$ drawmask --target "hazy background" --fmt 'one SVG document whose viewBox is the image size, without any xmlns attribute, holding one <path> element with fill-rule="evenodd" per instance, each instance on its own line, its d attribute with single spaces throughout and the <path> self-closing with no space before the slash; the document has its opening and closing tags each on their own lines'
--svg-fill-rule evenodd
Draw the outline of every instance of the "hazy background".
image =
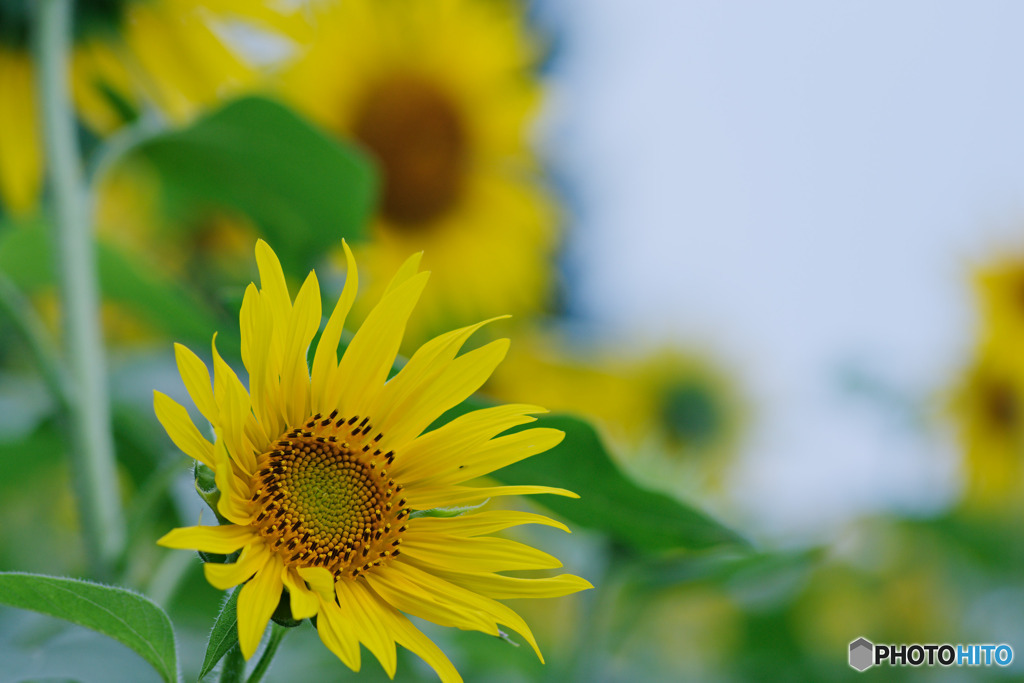
<svg viewBox="0 0 1024 683">
<path fill-rule="evenodd" d="M 845 390 L 850 375 L 866 376 L 911 401 L 943 401 L 937 393 L 962 363 L 971 337 L 970 266 L 1006 248 L 1019 248 L 1024 187 L 1024 101 L 1018 83 L 1024 50 L 1020 37 L 1024 6 L 1010 2 L 789 2 L 757 3 L 549 0 L 536 6 L 540 21 L 555 33 L 554 90 L 544 137 L 558 170 L 569 179 L 580 224 L 570 238 L 569 266 L 580 285 L 571 304 L 624 346 L 644 346 L 667 340 L 699 340 L 734 364 L 755 405 L 754 427 L 732 493 L 761 531 L 773 537 L 821 535 L 860 512 L 895 508 L 922 512 L 942 506 L 957 494 L 957 458 L 948 439 L 926 440 L 874 400 Z"/>
</svg>

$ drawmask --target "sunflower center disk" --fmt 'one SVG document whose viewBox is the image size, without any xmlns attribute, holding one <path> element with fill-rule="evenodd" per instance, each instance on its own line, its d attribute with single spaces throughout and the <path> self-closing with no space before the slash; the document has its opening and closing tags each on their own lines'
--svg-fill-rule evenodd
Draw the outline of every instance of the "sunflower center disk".
<svg viewBox="0 0 1024 683">
<path fill-rule="evenodd" d="M 395 455 L 391 452 L 385 453 L 376 446 L 382 436 L 374 433 L 368 419 L 340 418 L 335 414 L 327 417 L 317 414 L 302 427 L 289 430 L 271 445 L 272 450 L 258 457 L 259 468 L 253 479 L 253 501 L 256 505 L 254 524 L 287 565 L 302 567 L 324 567 L 338 576 L 345 574 L 355 576 L 398 555 L 405 521 L 409 513 L 400 494 L 402 487 L 389 477 L 387 470 Z"/>
<path fill-rule="evenodd" d="M 387 219 L 398 227 L 413 228 L 438 218 L 457 202 L 463 186 L 467 152 L 466 130 L 461 116 L 450 96 L 426 80 L 414 77 L 395 77 L 379 83 L 369 89 L 354 125 L 354 135 L 375 155 L 383 170 L 382 212 Z"/>
</svg>

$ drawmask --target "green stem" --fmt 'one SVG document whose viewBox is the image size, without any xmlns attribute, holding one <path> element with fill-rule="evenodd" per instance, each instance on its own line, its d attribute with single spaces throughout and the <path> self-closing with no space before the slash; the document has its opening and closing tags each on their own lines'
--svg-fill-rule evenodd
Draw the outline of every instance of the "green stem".
<svg viewBox="0 0 1024 683">
<path fill-rule="evenodd" d="M 261 657 L 249 678 L 247 683 L 259 683 L 267 671 L 285 634 L 289 630 L 275 622 L 271 622 L 271 632 L 268 644 Z"/>
<path fill-rule="evenodd" d="M 72 17 L 72 0 L 37 0 L 36 47 L 37 75 L 48 171 L 56 210 L 57 272 L 60 276 L 62 321 L 70 377 L 72 458 L 78 492 L 78 505 L 87 548 L 94 569 L 102 574 L 108 571 L 120 551 L 124 536 L 123 518 L 117 482 L 101 332 L 99 324 L 99 299 L 96 259 L 90 221 L 91 212 L 83 181 L 74 116 L 69 95 L 68 65 L 70 60 Z"/>
<path fill-rule="evenodd" d="M 239 645 L 236 645 L 230 649 L 224 657 L 221 668 L 219 683 L 240 683 L 244 678 L 244 673 L 246 661 L 243 656 Z"/>
</svg>

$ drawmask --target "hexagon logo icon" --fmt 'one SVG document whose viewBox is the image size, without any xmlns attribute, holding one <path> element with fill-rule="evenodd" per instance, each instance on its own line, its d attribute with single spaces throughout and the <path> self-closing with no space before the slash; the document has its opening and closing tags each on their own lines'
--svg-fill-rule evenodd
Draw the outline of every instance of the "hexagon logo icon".
<svg viewBox="0 0 1024 683">
<path fill-rule="evenodd" d="M 863 671 L 873 665 L 873 644 L 865 638 L 861 637 L 850 643 L 849 648 L 849 665 L 859 671 Z"/>
</svg>

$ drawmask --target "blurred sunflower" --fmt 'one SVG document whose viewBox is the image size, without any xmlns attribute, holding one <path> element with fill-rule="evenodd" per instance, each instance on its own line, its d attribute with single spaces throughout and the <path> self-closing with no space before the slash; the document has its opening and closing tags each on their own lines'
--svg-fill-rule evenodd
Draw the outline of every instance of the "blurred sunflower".
<svg viewBox="0 0 1024 683">
<path fill-rule="evenodd" d="M 254 82 L 256 71 L 216 33 L 214 23 L 244 19 L 268 30 L 294 35 L 297 30 L 295 17 L 266 5 L 242 0 L 80 0 L 75 3 L 72 87 L 74 101 L 82 121 L 96 134 L 105 135 L 137 117 L 144 109 L 154 108 L 173 121 L 182 121 L 200 109 Z M 43 174 L 43 167 L 35 80 L 29 45 L 32 4 L 29 0 L 5 0 L 0 3 L 0 198 L 4 210 L 15 215 L 30 212 L 38 200 Z"/>
<path fill-rule="evenodd" d="M 424 434 L 422 430 L 481 386 L 505 355 L 509 340 L 496 341 L 458 356 L 461 346 L 484 322 L 444 334 L 420 348 L 397 375 L 387 380 L 409 316 L 426 284 L 428 273 L 418 273 L 419 254 L 405 261 L 339 360 L 336 355 L 346 317 L 355 299 L 358 280 L 354 257 L 345 245 L 348 273 L 342 294 L 317 344 L 310 373 L 306 353 L 321 324 L 321 298 L 316 273 L 311 273 L 292 302 L 277 255 L 262 240 L 255 249 L 262 288 L 249 284 L 241 310 L 242 358 L 249 375 L 249 392 L 213 347 L 213 391 L 206 365 L 183 346 L 176 347 L 179 371 L 192 398 L 217 435 L 214 444 L 201 435 L 183 407 L 157 391 L 155 413 L 181 450 L 215 471 L 219 512 L 230 523 L 173 530 L 159 541 L 163 546 L 242 555 L 232 564 L 207 563 L 204 568 L 209 583 L 223 590 L 243 583 L 238 600 L 238 637 L 244 657 L 252 657 L 285 589 L 294 620 L 317 617 L 317 630 L 325 645 L 353 670 L 360 669 L 360 642 L 374 654 L 390 677 L 396 672 L 396 642 L 419 654 L 446 681 L 462 680 L 446 656 L 407 619 L 403 612 L 446 625 L 499 635 L 499 622 L 521 634 L 541 656 L 530 630 L 520 616 L 496 599 L 561 596 L 591 587 L 585 580 L 571 575 L 534 579 L 508 577 L 496 572 L 560 567 L 558 559 L 526 545 L 487 535 L 522 523 L 566 527 L 534 513 L 495 510 L 452 517 L 416 516 L 413 511 L 478 502 L 494 496 L 541 493 L 576 496 L 568 491 L 540 486 L 469 487 L 461 485 L 501 467 L 549 449 L 564 438 L 558 430 L 536 428 L 498 437 L 509 428 L 531 422 L 542 409 L 527 405 L 509 405 L 472 412 Z"/>
<path fill-rule="evenodd" d="M 965 456 L 967 480 L 965 503 L 971 507 L 1000 508 L 1018 499 L 1024 479 L 1024 367 L 1020 360 L 1017 344 L 989 343 L 982 348 L 972 365 L 965 373 L 954 393 L 951 408 Z"/>
<path fill-rule="evenodd" d="M 1024 256 L 1019 255 L 1000 258 L 978 270 L 975 276 L 975 289 L 981 315 L 983 344 L 987 338 L 1005 344 L 1024 344 Z"/>
<path fill-rule="evenodd" d="M 360 249 L 368 266 L 371 292 L 382 292 L 388 277 L 410 252 L 425 250 L 437 274 L 436 289 L 425 298 L 423 322 L 410 328 L 410 342 L 442 329 L 478 319 L 483 311 L 498 308 L 517 315 L 543 308 L 548 296 L 556 218 L 554 206 L 538 181 L 538 165 L 527 143 L 528 128 L 540 100 L 541 88 L 532 69 L 537 55 L 516 2 L 501 0 L 434 0 L 382 2 L 355 0 L 318 6 L 313 27 L 315 37 L 307 52 L 281 76 L 284 95 L 325 128 L 362 144 L 378 162 L 382 177 L 382 195 L 373 227 L 373 240 Z"/>
<path fill-rule="evenodd" d="M 580 413 L 594 420 L 618 447 L 624 464 L 638 478 L 660 488 L 691 492 L 713 490 L 738 448 L 746 419 L 739 391 L 729 374 L 704 356 L 678 349 L 665 349 L 634 360 L 591 353 L 589 358 L 559 340 L 538 336 L 519 347 L 496 373 L 488 387 L 492 394 L 506 400 L 521 400 L 530 393 L 553 410 Z"/>
</svg>

